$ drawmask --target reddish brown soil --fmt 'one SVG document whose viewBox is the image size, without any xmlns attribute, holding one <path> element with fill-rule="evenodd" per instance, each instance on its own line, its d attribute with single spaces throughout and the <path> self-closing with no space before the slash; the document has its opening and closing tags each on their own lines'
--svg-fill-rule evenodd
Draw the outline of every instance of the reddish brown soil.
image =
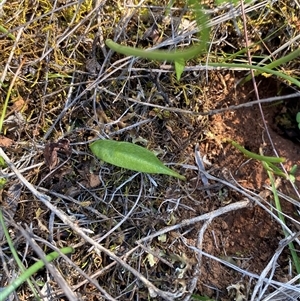
<svg viewBox="0 0 300 301">
<path fill-rule="evenodd" d="M 221 217 L 213 221 L 206 232 L 204 242 L 204 251 L 219 257 L 235 258 L 234 263 L 246 270 L 260 275 L 277 248 L 279 242 L 283 237 L 282 230 L 269 214 L 258 206 L 252 208 L 239 210 Z M 259 149 L 263 146 L 264 154 L 273 156 L 272 149 L 265 133 L 259 108 L 255 106 L 215 115 L 210 119 L 210 130 L 216 136 L 215 143 L 210 139 L 202 144 L 202 154 L 206 154 L 214 166 L 221 170 L 226 168 L 240 185 L 258 193 L 264 190 L 263 185 L 269 183 L 266 172 L 261 163 L 253 160 L 247 162 L 247 158 L 229 144 L 220 144 L 221 139 L 227 137 L 239 143 L 252 152 L 259 153 Z M 242 279 L 241 275 L 211 259 L 205 258 L 201 270 L 201 276 L 198 282 L 199 292 L 213 298 L 219 296 L 220 300 L 233 300 L 233 296 L 223 290 L 232 284 L 240 283 L 244 285 L 244 295 L 249 288 L 248 277 Z M 280 135 L 277 127 L 274 123 L 274 118 L 278 108 L 271 108 L 264 105 L 263 110 L 272 140 L 279 155 L 286 158 L 285 167 L 289 170 L 293 164 L 300 165 L 300 148 L 298 144 Z M 255 96 L 249 83 L 243 88 L 234 90 L 233 85 L 228 84 L 227 89 L 228 93 L 218 97 L 217 107 L 241 104 L 250 101 Z M 266 98 L 276 94 L 278 85 L 274 79 L 267 79 L 261 78 L 259 87 L 260 97 Z M 280 256 L 279 266 L 275 278 L 279 280 L 286 280 L 287 255 L 288 249 Z M 282 200 L 282 208 L 285 213 L 299 221 L 299 217 L 290 203 Z M 286 180 L 282 180 L 278 189 L 289 195 L 295 195 L 290 185 Z M 298 172 L 296 179 L 296 185 L 300 184 L 300 176 Z M 272 197 L 267 197 L 268 202 L 274 205 Z M 295 226 L 287 222 L 290 227 L 295 230 Z M 232 201 L 237 199 L 232 195 Z"/>
</svg>

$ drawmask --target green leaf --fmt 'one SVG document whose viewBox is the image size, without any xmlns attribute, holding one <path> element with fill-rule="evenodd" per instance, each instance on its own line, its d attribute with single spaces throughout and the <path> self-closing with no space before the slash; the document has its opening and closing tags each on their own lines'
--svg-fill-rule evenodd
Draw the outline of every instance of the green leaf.
<svg viewBox="0 0 300 301">
<path fill-rule="evenodd" d="M 178 59 L 174 61 L 175 65 L 175 69 L 177 80 L 180 81 L 181 76 L 184 70 L 185 64 L 185 60 L 183 59 Z"/>
<path fill-rule="evenodd" d="M 7 165 L 3 157 L 1 155 L 0 158 L 0 167 L 3 168 L 7 167 Z"/>
<path fill-rule="evenodd" d="M 300 122 L 300 112 L 298 112 L 296 116 L 296 120 L 299 125 Z"/>
<path fill-rule="evenodd" d="M 4 187 L 7 182 L 7 180 L 6 179 L 1 177 L 0 180 L 0 189 L 3 189 Z"/>
<path fill-rule="evenodd" d="M 298 166 L 295 164 L 294 164 L 291 169 L 290 172 L 291 175 L 295 175 L 297 171 Z"/>
<path fill-rule="evenodd" d="M 297 170 L 298 166 L 296 165 L 297 164 L 293 165 L 289 173 L 289 179 L 294 183 L 295 183 L 296 177 L 295 177 Z"/>
<path fill-rule="evenodd" d="M 164 165 L 152 152 L 147 149 L 137 145 L 127 142 L 121 142 L 110 140 L 99 140 L 90 144 L 90 148 L 94 155 L 98 158 L 106 162 L 119 167 L 139 172 L 159 174 L 164 174 L 172 176 L 180 179 L 185 181 L 185 177 L 181 175 L 169 168 Z"/>
</svg>

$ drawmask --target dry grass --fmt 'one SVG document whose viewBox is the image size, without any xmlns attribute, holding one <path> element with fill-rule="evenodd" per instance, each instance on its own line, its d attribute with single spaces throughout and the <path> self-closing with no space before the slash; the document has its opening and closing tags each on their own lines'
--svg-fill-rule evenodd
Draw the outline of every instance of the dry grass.
<svg viewBox="0 0 300 301">
<path fill-rule="evenodd" d="M 281 237 L 273 256 L 267 260 L 259 272 L 247 266 L 232 264 L 226 253 L 225 243 L 219 242 L 214 222 L 227 214 L 249 207 L 250 202 L 263 209 L 279 228 L 280 223 L 262 189 L 248 190 L 224 175 L 223 170 L 216 164 L 208 174 L 201 164 L 202 158 L 196 147 L 200 142 L 208 160 L 216 160 L 214 149 L 221 148 L 221 137 L 217 137 L 206 113 L 230 105 L 229 101 L 220 102 L 227 87 L 223 71 L 203 69 L 206 61 L 221 62 L 230 55 L 233 61 L 247 61 L 244 41 L 242 9 L 227 5 L 218 8 L 209 3 L 205 7 L 211 19 L 211 41 L 207 55 L 189 62 L 181 82 L 177 81 L 171 65 L 124 57 L 108 50 L 104 44 L 106 37 L 130 46 L 171 48 L 183 45 L 187 46 L 197 39 L 198 30 L 192 14 L 181 1 L 176 1 L 169 10 L 168 3 L 132 2 L 126 4 L 116 1 L 17 1 L 0 3 L 0 24 L 4 29 L 0 39 L 1 105 L 5 101 L 9 86 L 14 82 L 0 140 L 1 154 L 10 166 L 1 170 L 1 175 L 7 181 L 1 192 L 1 204 L 15 247 L 25 266 L 29 267 L 39 256 L 65 246 L 74 246 L 75 254 L 56 261 L 52 269 L 43 270 L 32 277 L 38 295 L 45 300 L 190 300 L 207 294 L 214 300 L 283 300 L 282 294 L 295 301 L 300 295 L 296 272 L 286 270 L 287 262 L 280 271 L 281 281 L 274 277 L 280 255 L 287 261 L 287 239 Z M 263 1 L 246 5 L 245 9 L 252 60 L 274 60 L 298 47 L 299 7 L 297 3 Z M 88 143 L 100 138 L 107 138 L 138 143 L 156 152 L 164 162 L 171 162 L 177 170 L 189 178 L 186 183 L 164 176 L 137 174 L 100 163 L 90 152 Z M 19 270 L 0 230 L 0 287 L 4 287 L 19 274 Z M 24 283 L 9 300 L 35 300 L 33 292 Z M 205 266 L 221 278 L 226 276 L 233 286 L 228 288 L 214 282 L 203 270 Z M 286 72 L 296 78 L 299 74 L 299 59 L 284 66 Z M 45 164 L 46 148 L 52 156 L 58 150 L 58 159 Z M 298 251 L 299 243 L 294 228 L 288 229 Z M 219 256 L 208 248 L 207 239 L 209 235 Z M 71 143 L 64 148 L 65 138 Z M 234 78 L 234 71 L 226 71 Z M 289 202 L 297 202 L 296 196 Z M 226 232 L 225 227 L 218 232 Z"/>
</svg>

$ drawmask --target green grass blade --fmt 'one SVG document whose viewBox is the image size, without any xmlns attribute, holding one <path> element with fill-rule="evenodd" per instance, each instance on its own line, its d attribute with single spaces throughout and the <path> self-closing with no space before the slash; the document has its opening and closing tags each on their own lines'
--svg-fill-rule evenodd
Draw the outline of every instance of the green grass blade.
<svg viewBox="0 0 300 301">
<path fill-rule="evenodd" d="M 7 35 L 10 39 L 15 40 L 16 39 L 14 35 L 10 33 L 9 32 L 6 28 L 1 25 L 0 26 L 0 32 L 5 33 L 3 34 L 7 34 Z"/>
<path fill-rule="evenodd" d="M 59 252 L 54 251 L 46 256 L 43 260 L 38 261 L 30 267 L 9 285 L 1 292 L 0 293 L 0 300 L 4 300 L 14 291 L 23 283 L 30 277 L 39 270 L 45 266 L 45 261 L 48 263 L 54 260 L 60 256 Z M 74 252 L 74 249 L 71 247 L 66 247 L 59 250 L 63 254 L 68 254 Z"/>
<path fill-rule="evenodd" d="M 273 69 L 281 65 L 285 64 L 294 59 L 300 56 L 300 48 L 298 48 L 298 49 L 290 53 L 285 56 L 278 59 L 264 66 L 264 68 L 271 69 Z M 251 78 L 251 74 L 249 74 L 242 82 L 244 83 L 250 80 Z M 264 72 L 259 70 L 255 72 L 255 76 L 259 75 L 260 74 Z"/>
<path fill-rule="evenodd" d="M 168 61 L 172 61 L 187 60 L 193 58 L 202 53 L 203 53 L 204 49 L 202 45 L 193 46 L 188 49 L 180 51 L 181 50 L 170 51 L 170 52 L 162 50 L 153 50 L 147 51 L 143 49 L 140 49 L 126 46 L 122 46 L 114 42 L 110 39 L 106 40 L 106 45 L 113 50 L 124 55 L 140 57 L 153 60 Z M 213 67 L 238 68 L 242 68 L 258 70 L 257 74 L 265 73 L 275 75 L 288 81 L 296 85 L 300 88 L 300 83 L 298 80 L 279 71 L 273 70 L 274 66 L 280 65 L 285 62 L 289 59 L 296 57 L 300 55 L 300 49 L 286 56 L 286 57 L 273 62 L 265 67 L 258 66 L 245 64 L 227 63 L 209 63 L 206 65 Z M 272 68 L 268 68 L 267 66 L 271 66 Z"/>
<path fill-rule="evenodd" d="M 262 71 L 261 73 L 265 73 L 275 75 L 288 81 L 294 84 L 300 88 L 300 82 L 296 79 L 290 76 L 285 74 L 282 72 L 273 70 L 266 67 L 262 67 L 258 66 L 245 64 L 229 63 L 209 63 L 206 65 L 213 67 L 235 68 L 241 68 L 252 69 Z"/>
<path fill-rule="evenodd" d="M 7 92 L 5 100 L 3 105 L 2 112 L 0 118 L 0 133 L 2 132 L 3 124 L 7 110 L 8 104 L 12 91 L 14 85 L 18 75 L 22 67 L 25 62 L 25 60 L 22 60 L 11 82 Z"/>
<path fill-rule="evenodd" d="M 282 215 L 282 210 L 280 202 L 275 183 L 275 180 L 273 174 L 269 170 L 268 164 L 266 162 L 262 162 L 264 167 L 267 171 L 271 184 L 273 196 L 274 196 L 275 206 L 278 211 L 278 216 L 281 221 L 285 224 L 285 219 L 283 213 Z M 292 256 L 292 258 L 297 274 L 300 274 L 300 260 L 297 253 L 295 248 L 293 242 L 289 242 L 288 246 Z M 283 228 L 283 232 L 286 238 L 290 234 Z"/>
<path fill-rule="evenodd" d="M 203 47 L 200 45 L 192 46 L 188 49 L 184 50 L 175 50 L 171 51 L 159 50 L 149 50 L 149 51 L 142 49 L 127 46 L 123 46 L 115 42 L 108 38 L 105 43 L 111 49 L 117 52 L 128 56 L 132 56 L 144 58 L 152 60 L 165 61 L 169 61 L 173 62 L 180 59 L 187 60 L 197 56 L 198 55 L 203 52 Z"/>
<path fill-rule="evenodd" d="M 277 163 L 281 163 L 285 162 L 285 158 L 277 157 L 273 157 L 265 156 L 254 153 L 247 150 L 236 142 L 232 140 L 228 139 L 224 139 L 225 142 L 229 142 L 230 143 L 239 150 L 246 156 L 250 158 L 258 160 L 264 162 Z"/>
<path fill-rule="evenodd" d="M 8 231 L 3 218 L 2 210 L 0 210 L 0 224 L 1 226 L 7 242 L 14 259 L 22 272 L 23 273 L 27 272 L 26 271 L 26 270 L 16 251 L 14 247 L 14 245 L 11 239 Z M 36 298 L 37 300 L 41 300 L 38 295 L 36 290 L 30 279 L 28 279 L 30 278 L 26 279 L 29 287 Z M 3 292 L 0 292 L 0 301 L 2 300 L 1 297 Z"/>
</svg>

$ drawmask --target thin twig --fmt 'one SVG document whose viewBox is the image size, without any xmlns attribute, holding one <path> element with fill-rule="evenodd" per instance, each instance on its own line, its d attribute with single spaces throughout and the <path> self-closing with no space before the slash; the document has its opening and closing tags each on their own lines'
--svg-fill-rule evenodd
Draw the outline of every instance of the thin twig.
<svg viewBox="0 0 300 301">
<path fill-rule="evenodd" d="M 185 227 L 190 226 L 196 223 L 210 219 L 212 219 L 229 212 L 241 209 L 246 208 L 252 203 L 248 200 L 244 200 L 244 201 L 237 202 L 218 209 L 202 215 L 190 219 L 186 219 L 175 225 L 169 226 L 162 229 L 137 241 L 137 243 L 140 243 L 151 240 L 154 238 L 169 232 Z"/>
<path fill-rule="evenodd" d="M 140 104 L 151 107 L 158 108 L 169 111 L 174 112 L 192 115 L 195 116 L 211 116 L 217 114 L 224 113 L 222 112 L 232 111 L 248 107 L 251 107 L 258 104 L 276 102 L 289 99 L 296 98 L 300 97 L 300 93 L 299 92 L 291 94 L 282 96 L 278 96 L 252 101 L 245 103 L 242 104 L 229 106 L 226 108 L 212 110 L 205 112 L 196 112 L 191 110 L 187 110 L 164 106 L 148 103 L 143 102 L 136 99 L 131 98 L 127 98 L 128 101 Z"/>
<path fill-rule="evenodd" d="M 154 298 L 158 295 L 168 301 L 173 301 L 172 293 L 165 292 L 159 289 L 155 286 L 146 278 L 140 273 L 125 262 L 119 257 L 112 252 L 96 242 L 91 238 L 87 236 L 85 232 L 73 222 L 71 220 L 67 215 L 51 203 L 51 198 L 37 191 L 18 171 L 10 160 L 5 153 L 1 147 L 0 149 L 0 156 L 2 156 L 8 166 L 13 170 L 20 181 L 30 190 L 32 194 L 53 212 L 67 225 L 75 232 L 82 237 L 85 241 L 89 243 L 93 246 L 99 251 L 104 253 L 117 262 L 126 269 L 139 279 L 148 289 L 150 297 Z"/>
</svg>

